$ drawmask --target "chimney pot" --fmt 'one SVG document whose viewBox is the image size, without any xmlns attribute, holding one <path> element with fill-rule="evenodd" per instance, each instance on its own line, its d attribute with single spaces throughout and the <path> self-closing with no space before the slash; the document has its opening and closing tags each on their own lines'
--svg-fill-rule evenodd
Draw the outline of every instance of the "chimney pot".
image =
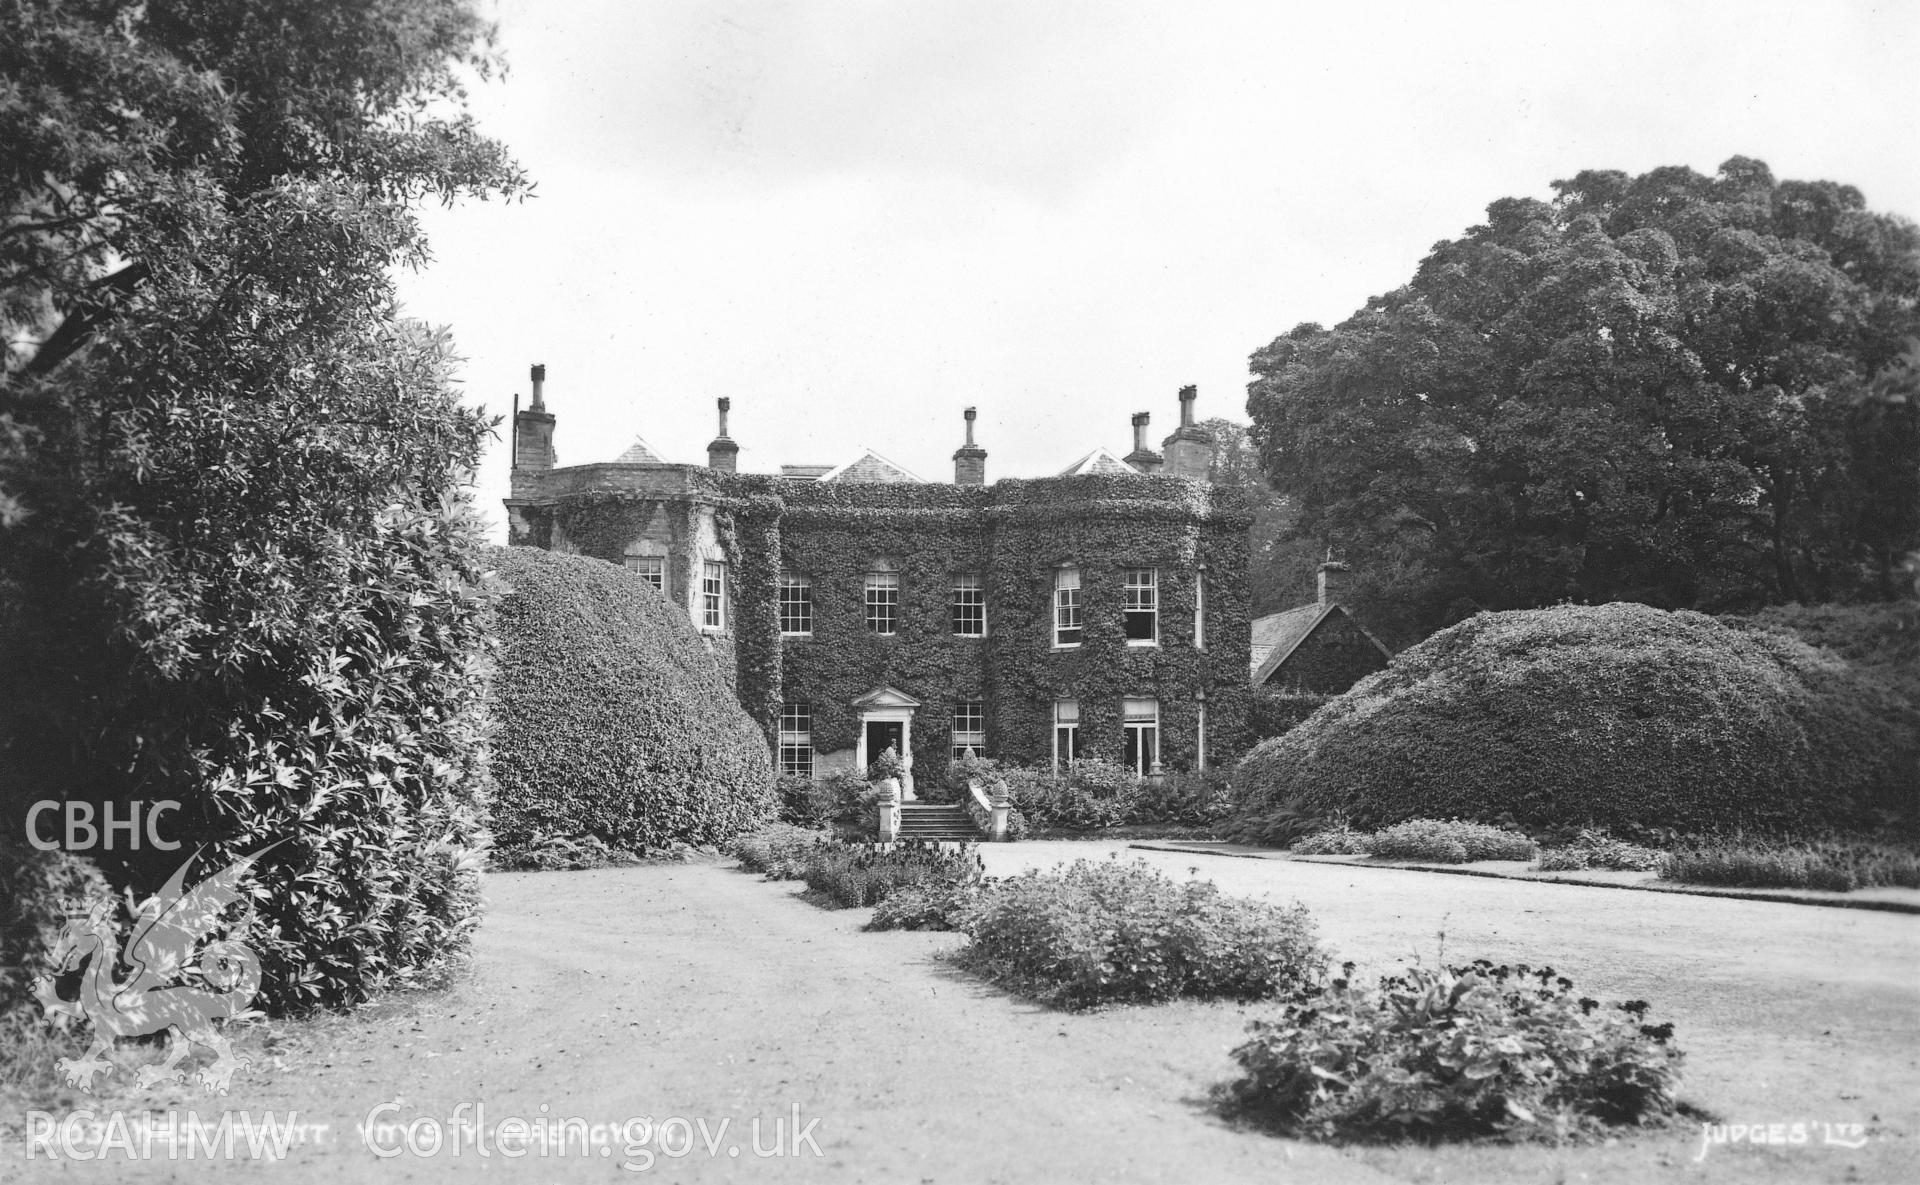
<svg viewBox="0 0 1920 1185">
<path fill-rule="evenodd" d="M 1318 588 L 1318 604 L 1325 605 L 1337 599 L 1345 590 L 1350 569 L 1346 563 L 1335 561 L 1329 561 L 1319 565 L 1317 578 Z"/>
<path fill-rule="evenodd" d="M 538 411 L 544 411 L 544 399 L 543 392 L 546 370 L 544 364 L 533 364 L 530 371 L 531 385 L 531 410 Z"/>
<path fill-rule="evenodd" d="M 708 445 L 708 467 L 713 470 L 730 473 L 736 472 L 739 447 L 728 435 L 728 417 L 730 409 L 730 397 L 721 397 L 717 399 L 719 435 Z"/>
<path fill-rule="evenodd" d="M 976 486 L 985 484 L 985 464 L 987 453 L 975 443 L 974 429 L 977 413 L 976 408 L 968 407 L 963 412 L 965 427 L 965 443 L 954 455 L 954 484 Z"/>
<path fill-rule="evenodd" d="M 1197 398 L 1197 387 L 1193 385 L 1188 385 L 1181 388 L 1179 392 L 1179 397 L 1181 409 L 1180 427 L 1190 427 L 1194 425 L 1194 405 Z"/>
</svg>

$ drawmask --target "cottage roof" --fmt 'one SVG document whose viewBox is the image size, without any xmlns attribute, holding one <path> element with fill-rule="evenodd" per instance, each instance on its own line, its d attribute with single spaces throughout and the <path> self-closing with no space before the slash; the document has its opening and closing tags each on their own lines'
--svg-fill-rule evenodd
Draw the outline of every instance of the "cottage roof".
<svg viewBox="0 0 1920 1185">
<path fill-rule="evenodd" d="M 1337 602 L 1316 602 L 1253 619 L 1250 663 L 1253 670 L 1252 683 L 1256 686 L 1263 685 L 1328 617 L 1337 612 L 1348 619 L 1383 655 L 1392 656 L 1389 650 Z"/>
<path fill-rule="evenodd" d="M 873 450 L 867 449 L 857 458 L 825 473 L 816 479 L 822 482 L 913 483 L 924 484 L 924 480 L 902 466 L 885 458 Z"/>
<path fill-rule="evenodd" d="M 1074 476 L 1103 473 L 1117 473 L 1132 474 L 1140 472 L 1101 446 L 1095 449 L 1060 472 L 1059 476 Z"/>
<path fill-rule="evenodd" d="M 636 436 L 632 444 L 616 458 L 616 463 L 632 464 L 630 463 L 659 464 L 665 463 L 642 438 Z"/>
</svg>

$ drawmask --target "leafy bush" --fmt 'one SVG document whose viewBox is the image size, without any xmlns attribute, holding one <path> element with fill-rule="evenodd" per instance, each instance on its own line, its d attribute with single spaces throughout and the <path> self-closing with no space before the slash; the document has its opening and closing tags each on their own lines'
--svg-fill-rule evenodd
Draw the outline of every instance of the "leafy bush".
<svg viewBox="0 0 1920 1185">
<path fill-rule="evenodd" d="M 1383 859 L 1420 860 L 1447 863 L 1461 863 L 1485 860 L 1524 860 L 1533 858 L 1537 849 L 1532 840 L 1514 831 L 1482 824 L 1454 820 L 1412 819 L 1378 831 L 1367 839 L 1368 854 Z"/>
<path fill-rule="evenodd" d="M 823 826 L 832 819 L 837 804 L 834 790 L 830 785 L 807 776 L 789 774 L 780 776 L 776 784 L 780 821 L 794 826 L 814 828 Z"/>
<path fill-rule="evenodd" d="M 462 402 L 450 337 L 399 316 L 394 277 L 430 257 L 413 198 L 525 194 L 521 172 L 462 115 L 465 74 L 489 69 L 486 20 L 461 0 L 329 8 L 268 0 L 232 6 L 9 4 L 0 49 L 4 300 L 0 304 L 0 721 L 0 831 L 14 837 L 33 799 L 180 801 L 165 827 L 184 849 L 102 853 L 99 867 L 118 888 L 151 893 L 197 848 L 196 869 L 214 870 L 280 842 L 251 872 L 257 908 L 245 939 L 261 960 L 260 1006 L 279 1013 L 352 1005 L 379 988 L 437 981 L 459 960 L 477 918 L 486 836 L 485 610 L 476 526 L 461 500 L 491 429 L 488 412 Z"/>
<path fill-rule="evenodd" d="M 1649 871 L 1657 868 L 1663 854 L 1656 849 L 1615 839 L 1602 830 L 1581 829 L 1573 842 L 1565 846 L 1542 850 L 1534 867 L 1542 871 L 1570 871 L 1591 869 Z"/>
<path fill-rule="evenodd" d="M 927 930 L 948 931 L 958 929 L 959 920 L 978 894 L 978 884 L 972 881 L 965 883 L 942 884 L 934 883 L 909 885 L 892 892 L 877 904 L 866 928 L 872 930 Z"/>
<path fill-rule="evenodd" d="M 1369 855 L 1370 835 L 1353 830 L 1343 818 L 1332 826 L 1307 835 L 1292 844 L 1290 851 L 1302 855 Z"/>
<path fill-rule="evenodd" d="M 1297 1136 L 1326 1140 L 1560 1140 L 1594 1135 L 1619 1126 L 1657 1124 L 1673 1116 L 1682 1054 L 1671 1043 L 1672 1025 L 1644 1025 L 1645 1001 L 1632 1001 L 1604 1010 L 1595 1000 L 1573 996 L 1573 984 L 1549 968 L 1505 967 L 1482 960 L 1465 967 L 1408 970 L 1381 979 L 1377 992 L 1356 988 L 1337 978 L 1324 996 L 1287 1002 L 1277 1020 L 1252 1022 L 1250 1039 L 1232 1052 L 1243 1073 L 1224 1090 L 1228 1107 Z"/>
<path fill-rule="evenodd" d="M 1219 771 L 1203 773 L 1176 772 L 1165 774 L 1157 785 L 1143 782 L 1129 797 L 1129 810 L 1125 822 L 1133 824 L 1160 824 L 1195 827 L 1208 827 L 1216 824 L 1231 814 L 1232 806 L 1226 773 Z"/>
<path fill-rule="evenodd" d="M 1080 861 L 1061 869 L 988 882 L 959 921 L 971 941 L 958 955 L 963 965 L 1016 992 L 1069 1009 L 1118 1002 L 1160 1002 L 1180 997 L 1256 999 L 1296 990 L 1319 979 L 1326 963 L 1305 907 L 1284 908 L 1258 899 L 1225 897 L 1211 881 L 1175 882 L 1143 861 Z"/>
<path fill-rule="evenodd" d="M 1282 807 L 1308 813 L 1348 812 L 1356 825 L 1369 828 L 1434 815 L 1515 822 L 1526 827 L 1659 825 L 1700 832 L 1737 827 L 1803 827 L 1840 820 L 1870 827 L 1889 811 L 1911 822 L 1920 803 L 1920 709 L 1837 658 L 1777 632 L 1737 630 L 1700 614 L 1613 603 L 1478 615 L 1411 648 L 1286 735 L 1263 743 L 1240 764 L 1233 779 L 1242 810 L 1226 831 L 1235 838 L 1258 838 L 1263 817 Z"/>
<path fill-rule="evenodd" d="M 725 851 L 737 858 L 744 868 L 778 879 L 800 879 L 804 872 L 808 852 L 815 846 L 830 841 L 825 832 L 779 823 L 775 823 L 736 837 L 726 845 Z"/>
<path fill-rule="evenodd" d="M 42 1009 L 32 998 L 33 979 L 50 972 L 46 957 L 67 921 L 67 910 L 109 895 L 106 879 L 87 860 L 62 852 L 41 851 L 0 836 L 0 1020 L 17 1009 L 38 1020 Z"/>
<path fill-rule="evenodd" d="M 490 854 L 490 866 L 503 871 L 569 871 L 628 865 L 638 862 L 639 858 L 635 853 L 612 847 L 595 835 L 574 836 L 550 834 L 533 836 L 524 843 L 496 848 Z"/>
<path fill-rule="evenodd" d="M 971 846 L 957 849 L 913 842 L 888 847 L 827 842 L 806 849 L 802 854 L 801 875 L 809 887 L 843 909 L 875 905 L 897 892 L 912 887 L 948 887 L 975 884 L 983 877 L 983 863 Z"/>
<path fill-rule="evenodd" d="M 636 575 L 598 560 L 526 548 L 495 548 L 490 557 L 510 590 L 499 607 L 500 657 L 495 697 L 499 726 L 495 739 L 495 830 L 502 845 L 518 845 L 541 833 L 594 834 L 613 846 L 636 850 L 716 843 L 775 814 L 776 808 L 766 737 L 740 707 L 708 648 L 682 612 L 654 593 Z"/>
<path fill-rule="evenodd" d="M 1092 831 L 1128 823 L 1143 791 L 1138 776 L 1119 764 L 1087 758 L 1062 771 L 1035 769 L 1002 770 L 1013 805 L 1018 808 L 1029 826 L 1042 830 Z"/>
<path fill-rule="evenodd" d="M 1734 839 L 1675 850 L 1659 860 L 1660 877 L 1671 881 L 1735 887 L 1807 888 L 1842 891 L 1881 886 L 1920 888 L 1920 855 L 1912 851 L 1867 844 L 1831 842 L 1784 844 Z"/>
</svg>

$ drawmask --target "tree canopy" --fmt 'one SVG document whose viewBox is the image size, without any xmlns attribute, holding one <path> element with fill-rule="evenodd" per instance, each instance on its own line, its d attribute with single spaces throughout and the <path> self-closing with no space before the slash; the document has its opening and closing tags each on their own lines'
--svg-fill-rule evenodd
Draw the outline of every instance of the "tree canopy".
<svg viewBox="0 0 1920 1185">
<path fill-rule="evenodd" d="M 1762 162 L 1735 156 L 1711 178 L 1677 166 L 1639 175 L 1593 170 L 1554 184 L 1554 201 L 1508 198 L 1491 203 L 1486 222 L 1434 247 L 1406 286 L 1378 297 L 1333 330 L 1304 323 L 1253 355 L 1249 407 L 1263 463 L 1276 488 L 1299 505 L 1299 532 L 1354 563 L 1356 598 L 1379 626 L 1407 641 L 1478 610 L 1625 599 L 1666 607 L 1741 610 L 1777 602 L 1885 599 L 1904 591 L 1900 563 L 1920 542 L 1920 408 L 1911 396 L 1910 342 L 1920 333 L 1920 234 L 1908 219 L 1868 210 L 1859 190 L 1830 182 L 1776 181 Z"/>
<path fill-rule="evenodd" d="M 179 838 L 218 859 L 292 837 L 257 873 L 266 880 L 265 997 L 276 1008 L 351 1001 L 378 983 L 419 976 L 454 953 L 470 921 L 485 772 L 477 711 L 484 603 L 474 533 L 459 500 L 490 423 L 456 397 L 448 337 L 399 317 L 390 272 L 428 258 L 413 202 L 525 193 L 519 168 L 463 114 L 463 81 L 495 68 L 488 28 L 462 0 L 0 0 L 0 324 L 8 338 L 0 384 L 0 822 L 34 799 L 179 800 Z M 115 852 L 108 872 L 135 885 L 178 856 Z"/>
</svg>

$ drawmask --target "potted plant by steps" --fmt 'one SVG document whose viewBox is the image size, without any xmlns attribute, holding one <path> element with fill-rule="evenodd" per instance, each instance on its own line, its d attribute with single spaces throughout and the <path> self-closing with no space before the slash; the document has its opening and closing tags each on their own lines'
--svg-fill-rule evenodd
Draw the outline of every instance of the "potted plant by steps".
<svg viewBox="0 0 1920 1185">
<path fill-rule="evenodd" d="M 882 798 L 903 801 L 911 801 L 913 797 L 910 791 L 903 792 L 904 764 L 896 748 L 890 744 L 869 768 L 869 779 L 880 790 Z"/>
</svg>

